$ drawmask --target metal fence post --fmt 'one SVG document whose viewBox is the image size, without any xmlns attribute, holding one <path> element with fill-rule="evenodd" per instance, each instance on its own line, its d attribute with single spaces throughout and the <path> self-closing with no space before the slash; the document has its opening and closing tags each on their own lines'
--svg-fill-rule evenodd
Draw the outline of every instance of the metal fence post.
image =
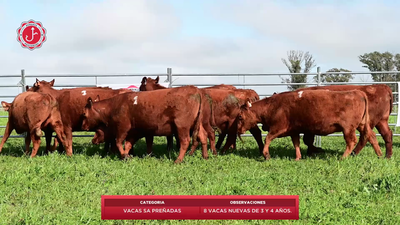
<svg viewBox="0 0 400 225">
<path fill-rule="evenodd" d="M 22 92 L 26 92 L 26 86 L 25 71 L 24 69 L 21 69 L 21 79 L 20 83 L 22 86 Z M 27 132 L 24 132 L 23 135 L 25 138 L 25 140 L 28 134 L 27 133 Z M 28 149 L 26 148 L 30 146 L 27 146 L 27 145 L 26 141 L 24 143 L 25 149 Z M 30 145 L 29 143 L 28 145 Z"/>
<path fill-rule="evenodd" d="M 169 88 L 172 88 L 172 81 L 173 83 L 172 78 L 172 68 L 167 68 L 167 75 L 169 84 Z"/>
<path fill-rule="evenodd" d="M 21 71 L 21 80 L 20 82 L 22 86 L 22 92 L 25 92 L 26 90 L 26 84 L 25 75 L 25 71 L 23 68 Z"/>
<path fill-rule="evenodd" d="M 317 86 L 321 86 L 321 75 L 320 68 L 318 65 L 317 70 Z M 322 139 L 321 136 L 316 136 L 315 144 L 317 147 L 321 147 L 322 143 Z"/>
</svg>

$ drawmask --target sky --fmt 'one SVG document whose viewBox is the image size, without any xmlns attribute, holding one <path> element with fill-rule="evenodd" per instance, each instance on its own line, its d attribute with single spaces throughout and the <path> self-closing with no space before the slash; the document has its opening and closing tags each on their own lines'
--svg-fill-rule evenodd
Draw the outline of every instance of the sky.
<svg viewBox="0 0 400 225">
<path fill-rule="evenodd" d="M 1 77 L 1 75 L 20 74 L 20 69 L 25 69 L 27 75 L 40 77 L 41 74 L 54 75 L 56 79 L 56 85 L 71 84 L 93 84 L 95 78 L 56 77 L 65 74 L 155 74 L 166 73 L 166 68 L 170 67 L 175 74 L 196 73 L 284 73 L 289 72 L 280 59 L 286 57 L 288 50 L 310 51 L 322 72 L 334 67 L 348 69 L 352 71 L 367 71 L 358 60 L 359 55 L 374 51 L 389 51 L 393 53 L 400 53 L 400 21 L 397 11 L 400 7 L 400 1 L 388 0 L 373 1 L 369 0 L 207 0 L 91 0 L 81 1 L 77 0 L 63 1 L 59 0 L 15 1 L 0 0 L 0 23 L 2 30 L 0 38 L 0 81 L 4 84 L 15 84 L 20 80 Z M 47 39 L 41 48 L 31 51 L 22 47 L 17 40 L 17 30 L 21 23 L 30 19 L 42 22 L 47 32 Z M 220 77 L 216 76 L 202 77 L 184 77 L 174 78 L 176 84 L 221 83 L 281 83 L 279 76 L 270 77 Z M 98 83 L 107 84 L 128 82 L 139 83 L 142 77 L 124 78 L 112 76 L 108 78 L 99 78 Z M 286 90 L 285 86 L 279 87 L 258 87 L 257 92 L 265 94 Z M 1 88 L 0 93 L 15 94 L 21 89 L 7 89 Z M 35 77 L 28 77 L 27 84 L 33 84 Z M 359 79 L 371 81 L 370 76 L 366 75 Z"/>
</svg>

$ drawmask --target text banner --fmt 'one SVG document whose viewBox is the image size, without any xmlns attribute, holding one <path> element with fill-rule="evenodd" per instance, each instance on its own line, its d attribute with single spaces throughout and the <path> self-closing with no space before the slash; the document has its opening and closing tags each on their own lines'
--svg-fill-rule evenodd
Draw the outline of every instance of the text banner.
<svg viewBox="0 0 400 225">
<path fill-rule="evenodd" d="M 104 220 L 204 220 L 299 220 L 299 195 L 258 195 L 236 196 L 212 196 L 208 195 L 198 196 L 180 195 L 142 196 L 103 195 L 101 201 L 101 218 Z"/>
</svg>

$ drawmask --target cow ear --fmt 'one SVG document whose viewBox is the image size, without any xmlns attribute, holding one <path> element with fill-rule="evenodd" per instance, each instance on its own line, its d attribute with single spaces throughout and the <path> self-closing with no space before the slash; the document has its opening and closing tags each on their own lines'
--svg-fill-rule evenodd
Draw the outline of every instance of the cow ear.
<svg viewBox="0 0 400 225">
<path fill-rule="evenodd" d="M 26 89 L 25 88 L 26 91 L 29 90 L 29 85 L 25 85 L 27 86 L 25 87 Z"/>
<path fill-rule="evenodd" d="M 36 77 L 36 83 L 35 81 L 34 86 L 39 87 L 40 86 L 40 82 Z"/>
<path fill-rule="evenodd" d="M 156 80 L 155 78 L 155 83 L 158 84 L 159 82 L 159 76 L 157 76 Z"/>
<path fill-rule="evenodd" d="M 54 85 L 55 79 L 51 80 L 53 81 L 50 81 L 50 85 L 53 87 Z"/>
<path fill-rule="evenodd" d="M 97 95 L 94 101 L 95 102 L 96 102 L 100 101 L 100 97 L 101 96 Z"/>
<path fill-rule="evenodd" d="M 141 82 L 141 84 L 145 84 L 147 80 L 146 76 L 145 78 L 144 76 Z"/>
<path fill-rule="evenodd" d="M 252 107 L 252 105 L 250 101 L 247 101 L 246 104 L 247 107 L 250 108 Z"/>
<path fill-rule="evenodd" d="M 4 101 L 1 102 L 1 103 L 4 110 L 7 111 L 8 111 L 11 106 L 11 103 L 8 103 Z"/>
<path fill-rule="evenodd" d="M 90 96 L 87 101 L 87 106 L 89 109 L 92 108 L 93 104 L 92 98 Z"/>
</svg>

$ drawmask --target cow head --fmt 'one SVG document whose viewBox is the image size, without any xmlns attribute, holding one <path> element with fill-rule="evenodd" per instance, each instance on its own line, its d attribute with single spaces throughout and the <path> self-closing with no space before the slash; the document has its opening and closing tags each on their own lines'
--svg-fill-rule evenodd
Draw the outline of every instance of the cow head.
<svg viewBox="0 0 400 225">
<path fill-rule="evenodd" d="M 245 104 L 240 107 L 240 111 L 237 117 L 237 132 L 240 136 L 240 134 L 244 134 L 248 129 L 249 131 L 252 127 L 256 126 L 258 121 L 257 120 L 256 114 L 252 111 L 252 105 L 250 99 L 248 99 Z"/>
<path fill-rule="evenodd" d="M 94 136 L 92 140 L 92 144 L 98 145 L 99 144 L 105 142 L 105 130 L 101 128 L 97 129 Z"/>
<path fill-rule="evenodd" d="M 94 103 L 95 102 L 99 101 L 99 96 L 97 96 L 97 98 L 93 101 L 91 97 L 88 98 L 87 103 L 83 111 L 82 118 L 83 118 L 82 125 L 82 129 L 88 131 L 93 128 L 97 127 L 100 125 L 101 117 L 100 112 L 95 108 Z"/>
<path fill-rule="evenodd" d="M 49 88 L 52 88 L 54 85 L 55 79 L 51 80 L 50 82 L 44 81 L 45 80 L 39 81 L 36 77 L 36 81 L 33 85 L 29 90 L 31 91 L 38 92 L 43 92 L 41 91 L 45 90 Z"/>
<path fill-rule="evenodd" d="M 139 88 L 140 91 L 150 91 L 160 89 L 165 89 L 165 87 L 161 86 L 159 83 L 159 77 L 158 75 L 156 79 L 153 79 L 149 77 L 143 77 L 141 84 L 141 86 Z"/>
<path fill-rule="evenodd" d="M 10 108 L 12 104 L 10 103 L 4 102 L 6 101 L 1 101 L 2 106 L 4 110 L 5 111 L 9 111 Z"/>
</svg>

